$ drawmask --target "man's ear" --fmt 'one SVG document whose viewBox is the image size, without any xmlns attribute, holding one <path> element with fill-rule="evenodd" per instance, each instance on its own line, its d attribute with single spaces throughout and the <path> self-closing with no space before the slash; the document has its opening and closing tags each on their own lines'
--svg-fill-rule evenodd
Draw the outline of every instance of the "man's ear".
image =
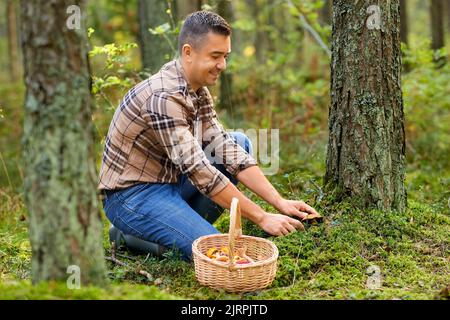
<svg viewBox="0 0 450 320">
<path fill-rule="evenodd" d="M 187 62 L 192 62 L 192 48 L 190 44 L 184 44 L 182 48 L 182 55 L 184 59 L 186 59 Z"/>
</svg>

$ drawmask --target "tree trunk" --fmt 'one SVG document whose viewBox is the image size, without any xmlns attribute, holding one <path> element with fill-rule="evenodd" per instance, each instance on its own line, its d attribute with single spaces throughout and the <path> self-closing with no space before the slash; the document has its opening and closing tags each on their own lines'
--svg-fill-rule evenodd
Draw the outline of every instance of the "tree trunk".
<svg viewBox="0 0 450 320">
<path fill-rule="evenodd" d="M 442 0 L 431 0 L 430 7 L 431 24 L 432 42 L 432 49 L 437 50 L 444 47 L 444 38 L 443 9 L 444 9 L 443 4 L 444 4 Z"/>
<path fill-rule="evenodd" d="M 385 210 L 392 209 L 402 211 L 407 207 L 407 197 L 404 184 L 405 174 L 405 142 L 403 104 L 400 80 L 401 71 L 400 28 L 399 0 L 392 0 L 388 2 L 380 1 L 381 24 L 376 23 L 374 11 L 366 12 L 373 2 L 368 0 L 350 3 L 344 0 L 333 0 L 331 87 L 331 105 L 329 113 L 329 138 L 327 154 L 325 182 L 328 191 L 335 194 L 338 201 L 347 198 L 354 202 L 358 207 L 367 208 L 375 207 Z"/>
<path fill-rule="evenodd" d="M 446 3 L 446 11 L 447 27 L 447 32 L 450 33 L 450 0 L 447 0 Z"/>
<path fill-rule="evenodd" d="M 7 0 L 7 14 L 8 36 L 8 47 L 10 74 L 11 80 L 15 82 L 19 79 L 18 53 L 18 43 L 17 39 L 18 39 L 16 19 L 16 10 L 15 1 L 11 0 Z"/>
<path fill-rule="evenodd" d="M 247 5 L 255 22 L 256 28 L 255 32 L 254 45 L 257 61 L 259 63 L 264 63 L 267 58 L 267 51 L 270 44 L 268 36 L 268 32 L 265 30 L 264 26 L 270 25 L 271 22 L 269 22 L 263 9 L 267 6 L 266 0 L 246 0 Z"/>
<path fill-rule="evenodd" d="M 331 25 L 332 15 L 332 0 L 325 0 L 325 1 L 322 8 L 320 9 L 319 13 L 319 17 L 321 22 L 327 24 L 327 25 Z"/>
<path fill-rule="evenodd" d="M 405 0 L 400 0 L 400 38 L 402 43 L 408 44 L 408 22 L 407 5 L 407 1 Z"/>
<path fill-rule="evenodd" d="M 170 18 L 166 11 L 168 8 L 167 1 L 155 0 L 138 0 L 139 29 L 138 40 L 140 47 L 142 63 L 142 67 L 152 73 L 154 73 L 158 71 L 164 63 L 169 61 L 176 55 L 176 41 L 171 38 L 173 49 L 166 39 L 158 35 L 154 35 L 150 33 L 149 28 L 154 28 L 165 23 L 169 23 Z"/>
<path fill-rule="evenodd" d="M 21 1 L 21 24 L 23 57 L 26 89 L 23 146 L 23 159 L 25 166 L 25 179 L 24 184 L 25 200 L 30 216 L 29 227 L 32 250 L 31 270 L 33 282 L 68 279 L 68 267 L 74 265 L 79 267 L 81 284 L 92 283 L 98 285 L 105 283 L 105 273 L 102 226 L 96 193 L 97 175 L 95 167 L 93 141 L 94 128 L 91 119 L 91 105 L 89 68 L 87 54 L 87 39 L 84 15 L 78 28 L 73 21 L 77 20 L 76 10 L 70 14 L 65 11 L 72 5 L 78 6 L 82 15 L 86 13 L 85 1 L 75 0 L 45 0 L 25 1 Z"/>
<path fill-rule="evenodd" d="M 176 2 L 177 7 L 176 11 L 178 20 L 183 20 L 187 17 L 186 16 L 193 12 L 200 10 L 201 10 L 202 2 L 201 0 L 177 0 L 177 4 Z"/>
<path fill-rule="evenodd" d="M 220 96 L 219 105 L 224 108 L 230 111 L 232 108 L 233 103 L 232 98 L 233 97 L 232 92 L 232 76 L 229 71 L 225 71 L 221 73 L 220 82 Z M 233 20 L 233 15 L 232 4 L 230 0 L 219 0 L 217 10 L 219 15 L 221 16 L 231 24 Z M 232 40 L 232 48 L 236 42 Z"/>
</svg>

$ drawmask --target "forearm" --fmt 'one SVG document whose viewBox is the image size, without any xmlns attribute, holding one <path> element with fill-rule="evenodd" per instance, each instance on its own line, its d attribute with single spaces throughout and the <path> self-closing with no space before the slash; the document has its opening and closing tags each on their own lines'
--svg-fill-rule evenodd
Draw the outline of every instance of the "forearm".
<svg viewBox="0 0 450 320">
<path fill-rule="evenodd" d="M 230 207 L 232 198 L 234 197 L 238 198 L 242 216 L 250 220 L 258 225 L 260 225 L 264 215 L 266 215 L 263 209 L 256 204 L 239 191 L 233 183 L 228 183 L 227 186 L 218 193 L 210 198 L 221 207 L 229 209 Z"/>
<path fill-rule="evenodd" d="M 242 216 L 250 220 L 260 226 L 263 230 L 269 234 L 278 236 L 282 235 L 286 235 L 298 229 L 305 230 L 301 222 L 297 220 L 282 214 L 268 214 L 256 204 L 246 197 L 230 182 L 226 186 L 226 187 L 210 198 L 224 208 L 230 208 L 232 198 L 235 197 L 239 199 Z M 273 197 L 273 199 L 279 198 L 269 188 L 254 188 L 258 190 L 268 198 Z M 246 182 L 249 177 L 244 173 L 244 179 Z M 252 168 L 250 167 L 241 171 L 244 172 Z M 270 185 L 270 184 L 266 179 L 266 183 Z M 257 171 L 253 170 L 251 171 L 255 172 Z"/>
<path fill-rule="evenodd" d="M 273 206 L 278 209 L 280 203 L 283 199 L 279 193 L 267 179 L 264 175 L 261 169 L 257 166 L 252 166 L 245 169 L 238 173 L 237 178 L 242 183 L 248 188 L 260 197 Z"/>
</svg>

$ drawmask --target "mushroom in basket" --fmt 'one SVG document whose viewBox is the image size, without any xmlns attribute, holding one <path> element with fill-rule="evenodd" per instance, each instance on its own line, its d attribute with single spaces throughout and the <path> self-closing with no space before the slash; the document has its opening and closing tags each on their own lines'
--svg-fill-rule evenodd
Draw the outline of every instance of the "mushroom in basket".
<svg viewBox="0 0 450 320">
<path fill-rule="evenodd" d="M 208 249 L 206 256 L 211 259 L 220 262 L 229 262 L 229 249 L 226 247 L 222 247 L 219 249 L 215 247 L 213 247 Z M 233 258 L 233 262 L 236 264 L 246 264 L 254 262 L 254 260 L 246 255 L 245 252 L 246 252 L 246 248 L 238 248 L 235 252 Z"/>
</svg>

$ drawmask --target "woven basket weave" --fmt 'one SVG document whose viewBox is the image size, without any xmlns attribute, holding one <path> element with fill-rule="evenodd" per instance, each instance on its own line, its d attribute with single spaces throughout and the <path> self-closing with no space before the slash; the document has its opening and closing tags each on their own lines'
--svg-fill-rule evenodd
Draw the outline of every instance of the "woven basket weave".
<svg viewBox="0 0 450 320">
<path fill-rule="evenodd" d="M 230 221 L 229 234 L 208 235 L 199 238 L 194 241 L 192 247 L 196 278 L 203 285 L 216 289 L 223 289 L 229 292 L 247 292 L 262 289 L 271 284 L 276 274 L 278 254 L 278 250 L 274 243 L 268 240 L 257 237 L 247 236 L 242 236 L 241 215 L 239 204 L 237 198 L 233 198 L 230 210 Z M 229 262 L 225 263 L 216 261 L 207 257 L 206 253 L 210 247 L 215 247 L 219 248 L 224 246 L 229 248 Z M 235 264 L 233 261 L 233 253 L 235 249 L 246 247 L 246 255 L 255 261 L 248 264 Z"/>
</svg>

